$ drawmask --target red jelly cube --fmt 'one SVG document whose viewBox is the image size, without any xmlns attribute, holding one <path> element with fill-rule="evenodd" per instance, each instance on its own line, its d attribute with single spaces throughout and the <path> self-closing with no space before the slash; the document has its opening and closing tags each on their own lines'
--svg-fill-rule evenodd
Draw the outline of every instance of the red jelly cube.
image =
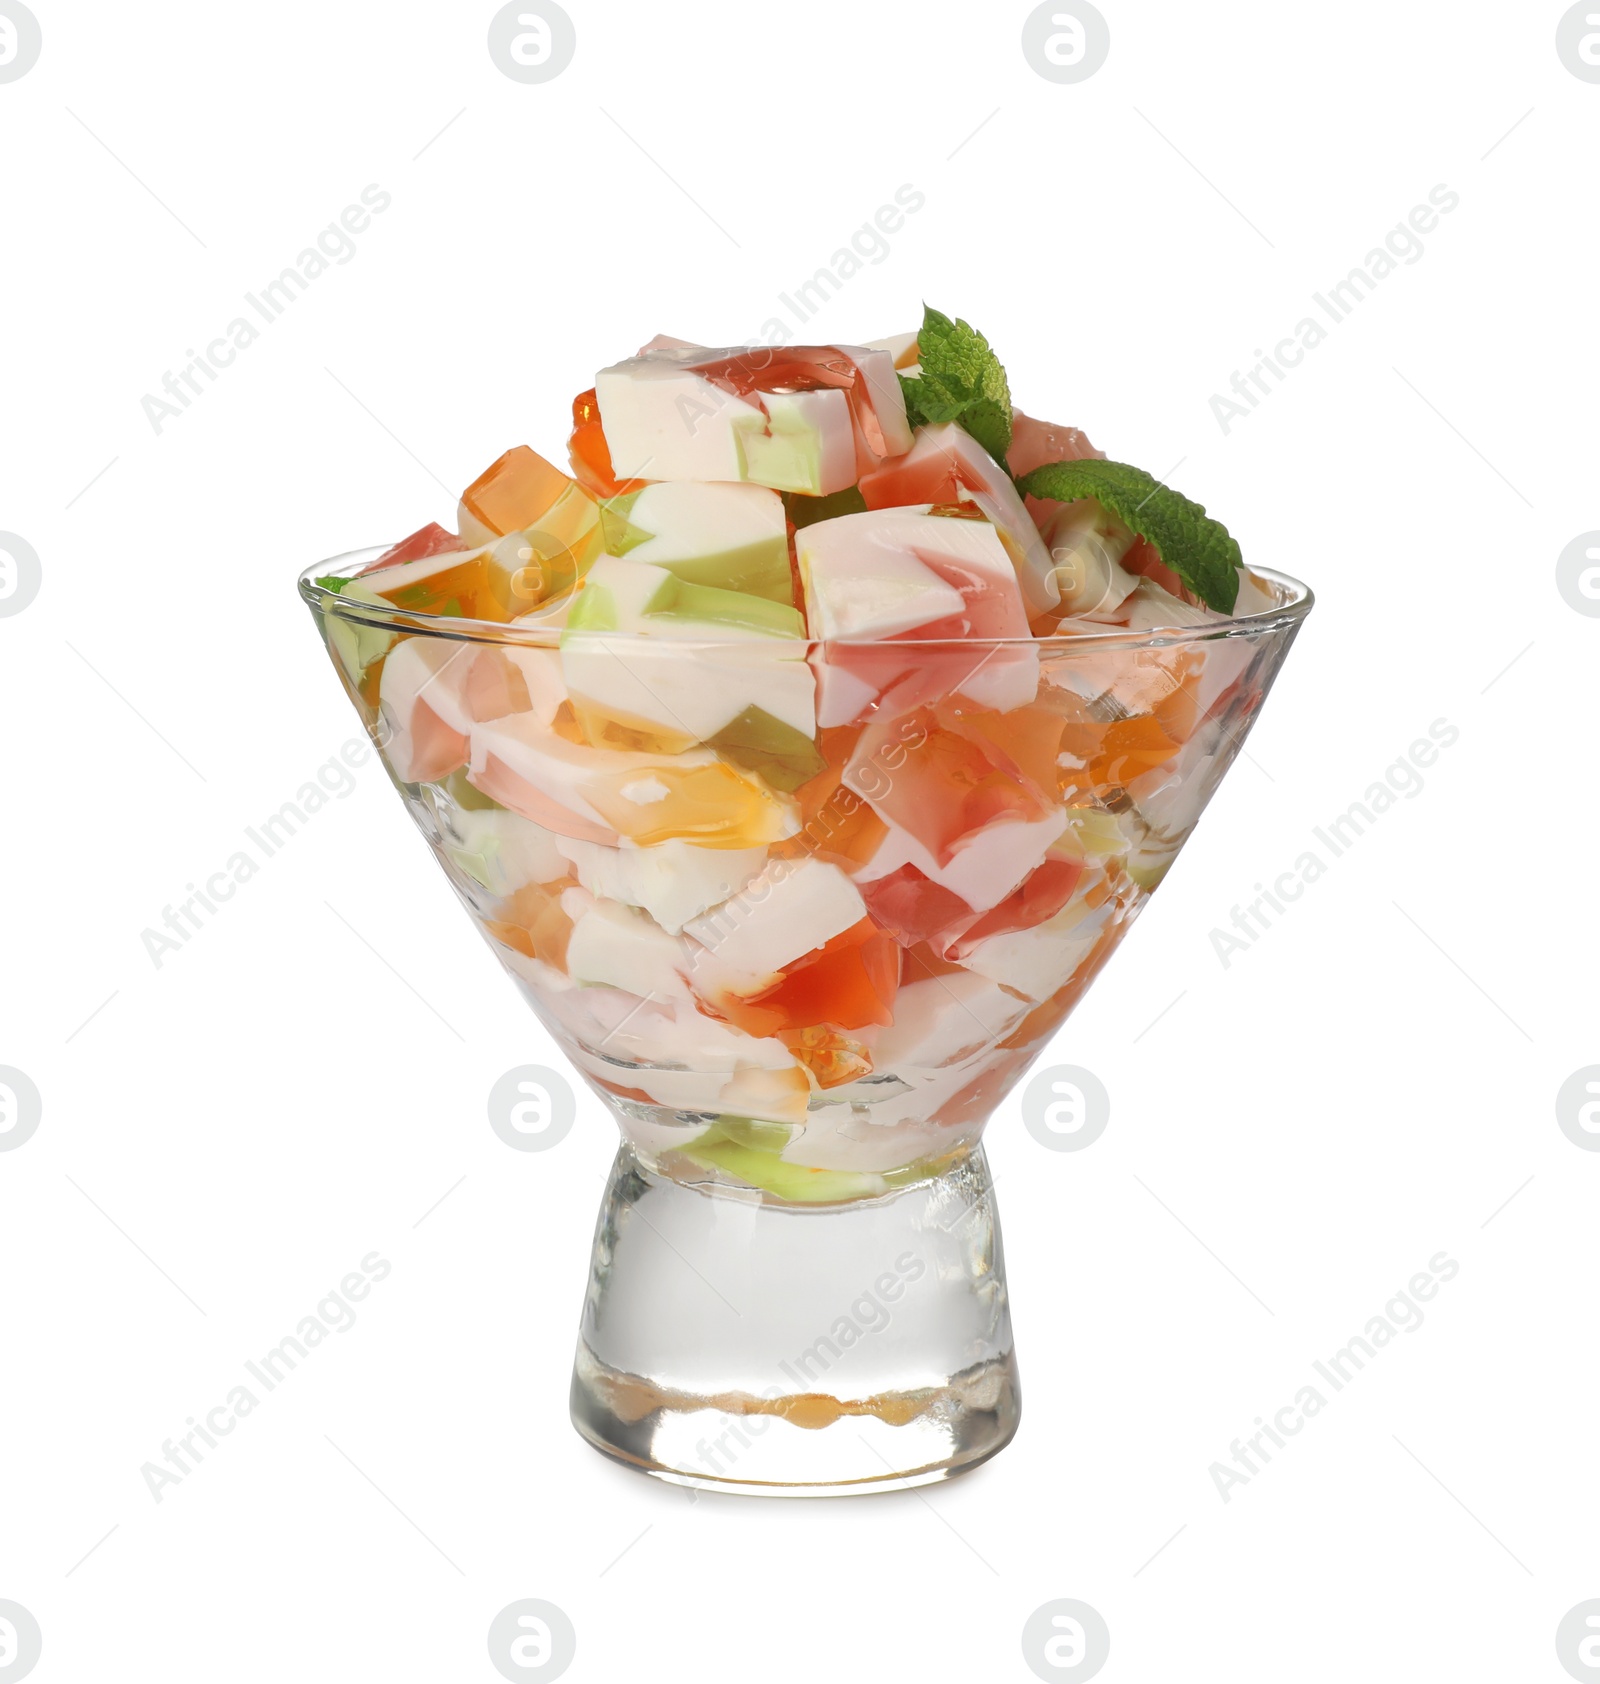
<svg viewBox="0 0 1600 1684">
<path fill-rule="evenodd" d="M 381 569 L 452 552 L 463 548 L 461 538 L 434 523 L 430 523 L 394 546 L 361 571 L 365 574 Z"/>
<path fill-rule="evenodd" d="M 956 893 L 932 881 L 910 864 L 873 882 L 858 884 L 873 920 L 907 949 L 925 941 L 941 954 L 974 921 L 971 907 Z"/>
</svg>

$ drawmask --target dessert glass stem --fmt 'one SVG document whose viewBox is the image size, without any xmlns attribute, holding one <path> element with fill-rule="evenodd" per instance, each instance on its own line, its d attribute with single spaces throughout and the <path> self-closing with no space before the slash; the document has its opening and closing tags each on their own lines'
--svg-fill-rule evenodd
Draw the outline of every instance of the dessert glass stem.
<svg viewBox="0 0 1600 1684">
<path fill-rule="evenodd" d="M 599 1218 L 571 1392 L 573 1424 L 594 1447 L 622 1462 L 673 1483 L 754 1494 L 814 1495 L 915 1486 L 948 1478 L 1000 1450 L 1016 1432 L 1020 1408 L 1001 1244 L 990 1173 L 980 1147 L 934 1177 L 878 1197 L 830 1206 L 783 1206 L 730 1186 L 676 1181 L 648 1168 L 625 1141 L 612 1168 Z"/>
</svg>

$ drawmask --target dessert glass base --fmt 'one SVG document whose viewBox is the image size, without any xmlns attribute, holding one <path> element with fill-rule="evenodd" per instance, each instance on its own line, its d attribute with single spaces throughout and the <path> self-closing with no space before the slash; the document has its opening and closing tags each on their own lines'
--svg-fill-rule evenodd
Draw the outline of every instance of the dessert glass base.
<svg viewBox="0 0 1600 1684">
<path fill-rule="evenodd" d="M 624 1142 L 614 1162 L 598 1222 L 571 1391 L 573 1424 L 591 1445 L 622 1463 L 673 1483 L 744 1494 L 810 1496 L 899 1489 L 943 1480 L 981 1463 L 1008 1443 L 1018 1427 L 1020 1404 L 1000 1235 L 989 1171 L 981 1147 L 965 1153 L 926 1180 L 878 1196 L 830 1206 L 782 1206 L 725 1184 L 686 1182 L 655 1172 Z"/>
</svg>

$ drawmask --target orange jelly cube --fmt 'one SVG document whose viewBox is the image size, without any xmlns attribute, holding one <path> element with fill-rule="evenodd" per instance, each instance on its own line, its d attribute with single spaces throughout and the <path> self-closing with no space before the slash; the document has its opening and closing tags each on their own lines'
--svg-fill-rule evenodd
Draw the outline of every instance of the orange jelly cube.
<svg viewBox="0 0 1600 1684">
<path fill-rule="evenodd" d="M 862 1043 L 826 1027 L 815 1026 L 784 1034 L 782 1038 L 797 1060 L 809 1070 L 823 1089 L 839 1086 L 871 1074 L 873 1066 L 870 1054 Z"/>
<path fill-rule="evenodd" d="M 499 621 L 505 617 L 493 588 L 485 557 L 481 553 L 468 556 L 460 562 L 403 584 L 385 585 L 381 574 L 370 576 L 371 588 L 398 608 L 420 615 L 461 616 Z"/>
<path fill-rule="evenodd" d="M 1167 733 L 1157 715 L 1145 714 L 1102 724 L 1094 721 L 1066 722 L 1062 735 L 1061 749 L 1084 765 L 1062 770 L 1062 785 L 1065 793 L 1086 792 L 1104 793 L 1120 788 L 1170 759 L 1177 753 L 1180 743 Z"/>
<path fill-rule="evenodd" d="M 560 896 L 563 889 L 572 886 L 571 879 L 548 885 L 527 884 L 503 904 L 503 918 L 485 921 L 485 929 L 496 940 L 529 958 L 539 959 L 559 968 L 564 967 L 568 942 L 573 928 L 572 921 L 561 907 Z"/>
<path fill-rule="evenodd" d="M 785 827 L 785 810 L 757 779 L 744 777 L 720 760 L 702 764 L 660 765 L 643 775 L 639 771 L 608 772 L 591 777 L 581 791 L 588 802 L 616 832 L 645 847 L 680 838 L 708 848 L 742 849 L 765 845 L 775 840 Z M 655 784 L 664 792 L 642 801 L 635 798 L 639 784 Z"/>
<path fill-rule="evenodd" d="M 989 739 L 945 729 L 931 709 L 918 709 L 897 724 L 898 742 L 882 727 L 869 727 L 856 747 L 849 768 L 852 784 L 868 792 L 876 812 L 917 838 L 941 865 L 949 862 L 961 840 L 996 820 L 1035 820 L 1045 816 L 1053 804 L 1041 791 L 1030 789 Z M 915 728 L 909 737 L 903 733 L 907 723 Z"/>
<path fill-rule="evenodd" d="M 868 919 L 863 919 L 802 959 L 772 988 L 743 1002 L 747 1010 L 771 1019 L 770 1034 L 829 1024 L 841 1030 L 892 1024 L 892 1004 L 899 988 L 900 958 L 897 943 Z"/>
<path fill-rule="evenodd" d="M 800 805 L 801 828 L 799 834 L 772 846 L 773 858 L 796 858 L 812 856 L 852 873 L 871 860 L 887 833 L 887 827 L 864 798 L 842 784 L 842 771 L 861 733 L 861 727 L 825 728 L 820 734 L 819 747 L 829 766 L 794 792 Z"/>
<path fill-rule="evenodd" d="M 1048 805 L 1056 798 L 1063 717 L 1053 709 L 1029 705 L 1001 714 L 978 709 L 956 696 L 940 704 L 936 711 L 941 722 L 980 746 L 999 770 L 1017 774 Z"/>
<path fill-rule="evenodd" d="M 496 720 L 510 714 L 529 711 L 532 705 L 524 673 L 501 651 L 492 647 L 482 649 L 472 661 L 461 693 L 469 716 L 474 721 Z"/>
<path fill-rule="evenodd" d="M 1173 688 L 1151 710 L 1167 734 L 1181 744 L 1187 741 L 1193 731 L 1198 713 L 1198 699 L 1191 679 L 1198 676 L 1191 653 L 1177 650 L 1173 656 L 1169 670 Z"/>
<path fill-rule="evenodd" d="M 544 515 L 570 483 L 568 477 L 525 444 L 508 450 L 468 487 L 461 498 L 462 509 L 496 535 L 502 536 L 532 526 Z"/>
<path fill-rule="evenodd" d="M 639 479 L 618 480 L 614 473 L 609 448 L 601 423 L 596 391 L 592 388 L 579 394 L 573 401 L 573 429 L 569 437 L 569 458 L 575 478 L 593 497 L 608 498 L 641 488 L 647 482 Z"/>
</svg>

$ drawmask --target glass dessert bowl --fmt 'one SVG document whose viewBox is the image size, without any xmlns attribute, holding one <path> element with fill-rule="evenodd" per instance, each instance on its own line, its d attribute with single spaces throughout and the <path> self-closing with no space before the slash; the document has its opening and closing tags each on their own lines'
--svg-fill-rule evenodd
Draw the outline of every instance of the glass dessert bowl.
<svg viewBox="0 0 1600 1684">
<path fill-rule="evenodd" d="M 1237 564 L 1197 507 L 1093 453 L 1081 434 L 1012 416 L 1010 471 L 976 441 L 993 416 L 918 421 L 920 385 L 945 330 L 924 324 L 920 366 L 915 341 L 758 354 L 659 345 L 603 374 L 575 406 L 572 479 L 520 446 L 466 491 L 456 534 L 430 526 L 399 545 L 338 558 L 300 580 L 342 681 L 459 898 L 550 1034 L 617 1121 L 622 1139 L 601 1207 L 572 1383 L 573 1423 L 602 1452 L 666 1479 L 750 1492 L 824 1493 L 923 1484 L 980 1463 L 1011 1439 L 1020 1407 L 999 1231 L 981 1140 L 984 1125 L 1086 990 L 1172 862 L 1247 734 L 1311 601 L 1303 585 Z"/>
</svg>

